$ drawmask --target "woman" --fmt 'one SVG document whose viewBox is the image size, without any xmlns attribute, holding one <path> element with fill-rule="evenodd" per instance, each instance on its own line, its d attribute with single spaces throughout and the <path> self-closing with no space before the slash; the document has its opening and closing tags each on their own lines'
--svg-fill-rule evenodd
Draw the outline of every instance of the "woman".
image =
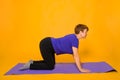
<svg viewBox="0 0 120 80">
<path fill-rule="evenodd" d="M 90 70 L 82 68 L 82 66 L 80 62 L 78 52 L 79 40 L 86 37 L 87 35 L 88 30 L 89 30 L 87 26 L 83 24 L 80 24 L 76 25 L 74 32 L 75 30 L 75 33 L 74 34 L 70 34 L 60 38 L 55 38 L 49 37 L 45 38 L 42 40 L 41 41 L 39 46 L 40 48 L 41 54 L 43 58 L 43 60 L 37 61 L 33 61 L 31 60 L 22 67 L 19 69 L 22 70 L 30 69 L 35 70 L 53 70 L 55 67 L 55 52 L 57 56 L 58 55 L 63 54 L 69 53 L 67 54 L 72 54 L 75 61 L 77 67 L 80 72 L 90 72 Z"/>
</svg>

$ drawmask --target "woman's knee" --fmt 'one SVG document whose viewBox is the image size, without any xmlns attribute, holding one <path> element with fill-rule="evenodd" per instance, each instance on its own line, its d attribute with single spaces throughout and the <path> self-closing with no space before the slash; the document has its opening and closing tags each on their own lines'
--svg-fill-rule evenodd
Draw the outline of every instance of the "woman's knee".
<svg viewBox="0 0 120 80">
<path fill-rule="evenodd" d="M 55 65 L 50 65 L 49 68 L 51 70 L 55 69 Z"/>
</svg>

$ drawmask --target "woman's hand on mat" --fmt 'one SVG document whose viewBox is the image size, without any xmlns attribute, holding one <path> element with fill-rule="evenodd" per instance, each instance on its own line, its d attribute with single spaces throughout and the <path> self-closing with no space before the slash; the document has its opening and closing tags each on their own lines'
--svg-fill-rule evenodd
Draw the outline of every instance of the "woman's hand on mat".
<svg viewBox="0 0 120 80">
<path fill-rule="evenodd" d="M 90 72 L 92 72 L 90 70 L 82 68 L 81 70 L 80 68 L 80 72 L 87 72 L 85 73 Z"/>
</svg>

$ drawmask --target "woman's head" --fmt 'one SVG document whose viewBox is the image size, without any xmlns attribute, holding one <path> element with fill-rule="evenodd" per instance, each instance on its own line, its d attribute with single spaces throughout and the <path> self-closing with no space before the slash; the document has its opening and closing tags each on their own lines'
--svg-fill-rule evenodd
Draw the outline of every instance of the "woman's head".
<svg viewBox="0 0 120 80">
<path fill-rule="evenodd" d="M 78 38 L 85 38 L 87 35 L 88 30 L 89 32 L 89 27 L 88 29 L 87 25 L 82 24 L 78 24 L 77 26 L 76 24 L 75 30 L 75 34 L 78 35 Z"/>
</svg>

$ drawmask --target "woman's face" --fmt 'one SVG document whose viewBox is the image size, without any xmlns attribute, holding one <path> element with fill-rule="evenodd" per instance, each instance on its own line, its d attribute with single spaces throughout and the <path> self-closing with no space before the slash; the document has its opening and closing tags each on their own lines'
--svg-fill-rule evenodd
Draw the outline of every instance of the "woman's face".
<svg viewBox="0 0 120 80">
<path fill-rule="evenodd" d="M 87 29 L 82 30 L 84 31 L 80 31 L 81 38 L 86 38 L 87 34 Z"/>
</svg>

